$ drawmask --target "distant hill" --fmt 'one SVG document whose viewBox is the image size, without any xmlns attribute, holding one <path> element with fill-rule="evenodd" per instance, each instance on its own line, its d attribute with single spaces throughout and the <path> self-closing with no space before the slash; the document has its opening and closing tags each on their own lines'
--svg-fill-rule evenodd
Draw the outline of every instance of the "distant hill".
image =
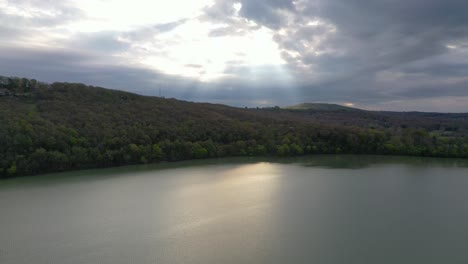
<svg viewBox="0 0 468 264">
<path fill-rule="evenodd" d="M 138 95 L 126 92 L 72 83 L 59 83 L 47 84 L 23 78 L 10 77 L 0 80 L 0 169 L 0 178 L 76 169 L 117 166 L 131 164 L 233 156 L 289 156 L 309 154 L 328 154 L 337 153 L 433 156 L 468 158 L 468 114 L 376 112 L 329 104 L 302 104 L 302 110 L 273 108 L 247 109 L 207 103 L 196 103 L 178 100 Z"/>
<path fill-rule="evenodd" d="M 320 103 L 302 103 L 295 105 L 286 107 L 283 109 L 296 110 L 303 110 L 324 111 L 332 111 L 330 112 L 337 111 L 363 111 L 363 110 L 356 108 L 349 107 L 336 104 Z"/>
</svg>

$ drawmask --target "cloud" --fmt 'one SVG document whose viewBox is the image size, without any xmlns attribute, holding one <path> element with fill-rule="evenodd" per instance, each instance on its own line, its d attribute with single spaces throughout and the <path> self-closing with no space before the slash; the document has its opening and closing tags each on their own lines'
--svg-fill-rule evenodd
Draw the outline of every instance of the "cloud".
<svg viewBox="0 0 468 264">
<path fill-rule="evenodd" d="M 161 23 L 150 25 L 140 27 L 133 30 L 128 31 L 124 33 L 124 36 L 129 39 L 134 41 L 141 40 L 147 40 L 153 38 L 154 38 L 155 35 L 170 32 L 189 21 L 188 19 L 181 19 L 179 20 L 167 23 Z"/>
<path fill-rule="evenodd" d="M 105 31 L 102 32 L 82 33 L 75 34 L 64 41 L 60 44 L 65 47 L 72 48 L 78 50 L 84 50 L 91 51 L 97 54 L 107 53 L 108 54 L 114 54 L 118 52 L 123 52 L 130 48 L 130 44 L 127 42 L 121 40 L 121 32 Z"/>
<path fill-rule="evenodd" d="M 361 0 L 216 0 L 189 4 L 183 11 L 179 0 L 171 4 L 153 3 L 147 6 L 139 5 L 140 15 L 129 13 L 129 5 L 116 0 L 88 1 L 17 0 L 13 1 L 0 0 L 0 74 L 33 77 L 47 81 L 75 81 L 155 95 L 161 86 L 168 95 L 188 100 L 222 102 L 240 106 L 252 106 L 259 102 L 284 105 L 307 101 L 342 103 L 353 103 L 361 107 L 381 107 L 387 109 L 432 109 L 468 112 L 468 105 L 464 110 L 461 98 L 468 98 L 468 63 L 468 3 L 463 0 L 392 0 L 365 1 Z"/>
<path fill-rule="evenodd" d="M 17 0 L 13 1 L 0 1 L 0 21 L 2 25 L 14 26 L 15 27 L 21 27 L 44 28 L 58 26 L 81 18 L 86 15 L 79 9 L 68 3 L 68 1 L 59 1 L 61 2 L 46 0 Z"/>
</svg>

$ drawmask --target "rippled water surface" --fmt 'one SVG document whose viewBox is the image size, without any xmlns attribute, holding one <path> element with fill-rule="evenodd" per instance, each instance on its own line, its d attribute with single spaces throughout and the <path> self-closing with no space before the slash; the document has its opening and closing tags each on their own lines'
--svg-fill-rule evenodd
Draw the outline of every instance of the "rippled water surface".
<svg viewBox="0 0 468 264">
<path fill-rule="evenodd" d="M 315 156 L 306 158 L 261 160 L 253 159 L 228 159 L 84 171 L 20 178 L 0 181 L 0 264 L 18 263 L 204 263 L 357 263 L 468 263 L 468 160 L 359 156 Z"/>
</svg>

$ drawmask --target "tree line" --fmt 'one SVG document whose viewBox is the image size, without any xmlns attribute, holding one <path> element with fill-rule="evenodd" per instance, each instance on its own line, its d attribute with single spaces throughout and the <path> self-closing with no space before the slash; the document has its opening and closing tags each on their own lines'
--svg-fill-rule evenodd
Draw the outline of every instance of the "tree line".
<svg viewBox="0 0 468 264">
<path fill-rule="evenodd" d="M 56 83 L 49 85 L 28 86 L 30 97 L 0 97 L 0 177 L 10 177 L 68 170 L 170 161 L 236 156 L 290 156 L 312 154 L 376 154 L 451 157 L 468 158 L 468 137 L 463 133 L 447 134 L 442 131 L 429 129 L 436 121 L 419 118 L 431 126 L 414 126 L 402 127 L 400 123 L 381 116 L 386 121 L 380 125 L 373 123 L 369 126 L 355 125 L 347 119 L 345 123 L 319 121 L 319 115 L 273 108 L 257 109 L 244 109 L 212 104 L 194 103 L 176 100 L 141 96 L 125 92 L 69 83 Z M 19 91 L 23 88 L 8 86 L 11 90 Z M 365 113 L 358 112 L 360 121 Z M 23 80 L 17 85 L 25 85 Z M 460 128 L 466 124 L 461 121 Z"/>
</svg>

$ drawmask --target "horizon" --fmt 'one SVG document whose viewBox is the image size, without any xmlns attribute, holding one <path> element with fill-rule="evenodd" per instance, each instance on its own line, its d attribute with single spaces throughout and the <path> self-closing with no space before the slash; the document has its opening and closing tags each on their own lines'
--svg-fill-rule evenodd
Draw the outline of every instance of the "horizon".
<svg viewBox="0 0 468 264">
<path fill-rule="evenodd" d="M 170 3 L 159 1 L 149 3 L 142 0 L 128 2 L 120 0 L 85 1 L 69 0 L 60 2 L 29 0 L 0 0 L 0 40 L 0 75 L 31 78 L 46 82 L 74 82 L 157 97 L 161 88 L 164 96 L 189 101 L 222 104 L 238 107 L 290 106 L 301 103 L 328 103 L 376 111 L 410 111 L 452 113 L 464 113 L 468 112 L 468 13 L 468 4 L 458 0 L 379 1 L 364 5 L 359 0 L 345 1 L 339 0 L 253 1 L 207 0 L 192 2 L 177 0 Z"/>
</svg>

